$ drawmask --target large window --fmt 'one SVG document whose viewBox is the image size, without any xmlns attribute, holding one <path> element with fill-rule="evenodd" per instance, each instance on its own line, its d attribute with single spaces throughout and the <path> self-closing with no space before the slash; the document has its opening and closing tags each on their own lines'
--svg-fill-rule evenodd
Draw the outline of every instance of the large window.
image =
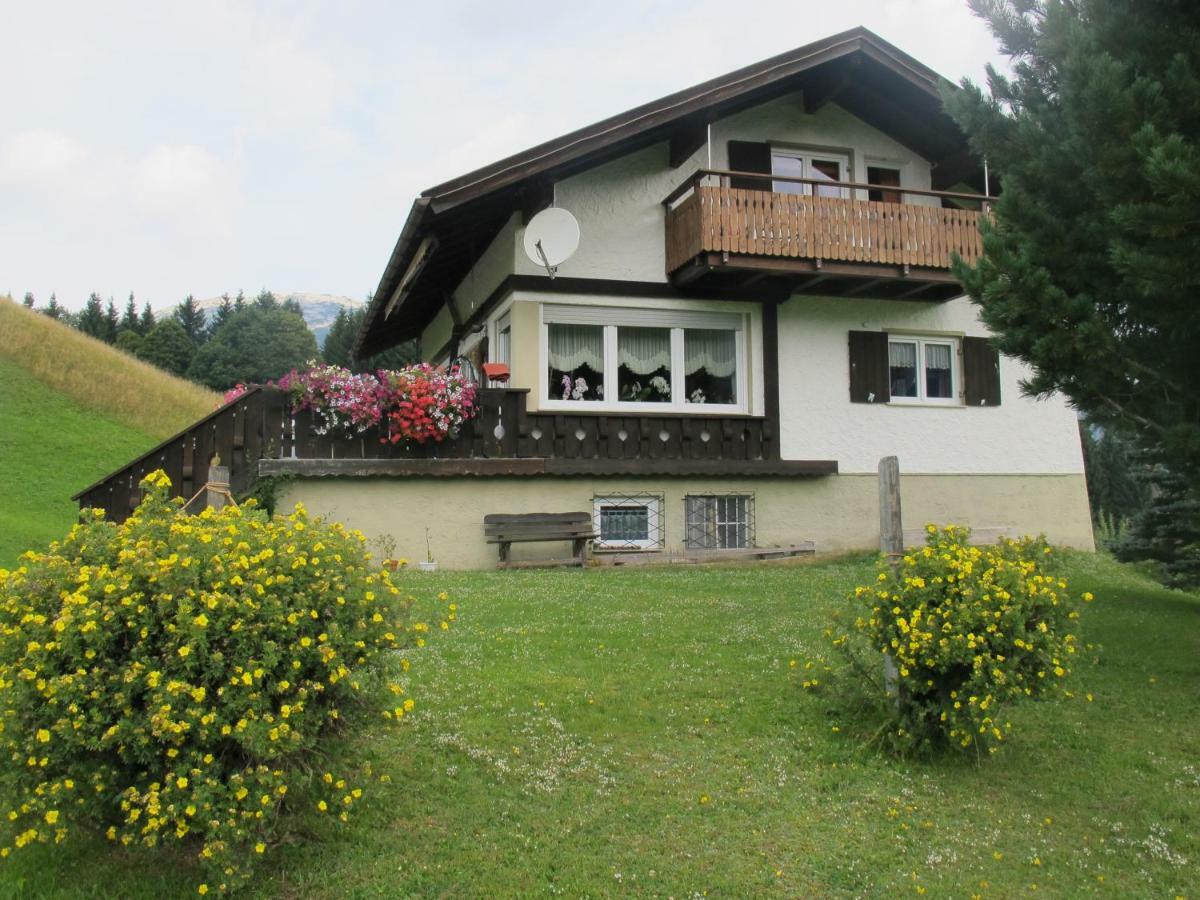
<svg viewBox="0 0 1200 900">
<path fill-rule="evenodd" d="M 772 149 L 772 175 L 813 179 L 820 181 L 848 181 L 849 163 L 845 156 L 831 153 L 795 151 L 784 149 Z M 772 181 L 772 191 L 778 193 L 788 193 L 826 197 L 847 197 L 847 190 L 838 186 L 786 181 Z"/>
<path fill-rule="evenodd" d="M 892 336 L 889 340 L 889 371 L 892 402 L 921 402 L 945 404 L 957 403 L 957 380 L 955 371 L 956 345 L 952 339 Z"/>
<path fill-rule="evenodd" d="M 547 408 L 594 405 L 604 408 L 653 411 L 666 409 L 744 411 L 746 370 L 745 331 L 741 315 L 682 310 L 658 310 L 548 305 L 543 307 L 544 395 Z"/>
<path fill-rule="evenodd" d="M 688 495 L 685 499 L 685 515 L 686 525 L 685 546 L 690 549 L 740 549 L 754 546 L 753 525 L 753 496 L 741 494 L 714 494 L 710 495 Z"/>
</svg>

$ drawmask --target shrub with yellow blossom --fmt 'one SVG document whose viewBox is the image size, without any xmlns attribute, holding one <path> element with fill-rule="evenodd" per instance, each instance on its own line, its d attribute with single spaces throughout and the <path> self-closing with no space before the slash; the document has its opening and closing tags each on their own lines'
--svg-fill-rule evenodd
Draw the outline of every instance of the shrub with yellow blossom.
<svg viewBox="0 0 1200 900">
<path fill-rule="evenodd" d="M 366 714 L 379 715 L 378 698 L 387 697 L 386 718 L 398 722 L 413 705 L 391 674 L 408 663 L 389 651 L 420 641 L 426 625 L 408 622 L 409 600 L 391 582 L 389 573 L 373 567 L 361 534 L 308 516 L 301 506 L 288 516 L 270 517 L 249 505 L 185 516 L 166 495 L 170 481 L 160 470 L 141 482 L 146 497 L 128 521 L 116 526 L 95 510 L 46 552 L 26 552 L 14 571 L 0 570 L 0 742 L 9 763 L 2 770 L 11 807 L 0 811 L 8 828 L 0 837 L 0 857 L 33 842 L 61 842 L 74 824 L 97 826 L 115 843 L 156 847 L 181 842 L 195 848 L 205 875 L 200 893 L 229 890 L 245 880 L 253 863 L 283 835 L 285 810 L 301 802 L 345 821 L 364 795 L 352 761 L 342 760 L 348 771 L 312 778 L 310 773 L 331 732 Z"/>
<path fill-rule="evenodd" d="M 1062 691 L 1080 645 L 1074 629 L 1079 613 L 1065 580 L 1052 573 L 1052 551 L 1043 538 L 1005 539 L 992 546 L 970 546 L 968 528 L 928 525 L 926 545 L 903 556 L 895 570 L 882 559 L 875 584 L 857 587 L 852 600 L 857 616 L 849 629 L 827 631 L 834 645 L 845 653 L 856 684 L 869 686 L 887 718 L 878 735 L 901 753 L 923 753 L 943 747 L 993 752 L 1012 730 L 1002 711 L 1007 703 Z"/>
</svg>

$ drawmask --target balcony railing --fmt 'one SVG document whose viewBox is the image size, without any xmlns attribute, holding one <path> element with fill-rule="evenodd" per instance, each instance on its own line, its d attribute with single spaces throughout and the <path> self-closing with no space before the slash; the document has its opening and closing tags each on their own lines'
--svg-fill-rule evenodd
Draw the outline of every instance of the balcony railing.
<svg viewBox="0 0 1200 900">
<path fill-rule="evenodd" d="M 172 480 L 172 495 L 191 499 L 205 484 L 214 457 L 230 470 L 230 485 L 235 494 L 249 491 L 258 477 L 271 474 L 449 476 L 511 475 L 815 475 L 836 473 L 833 461 L 794 462 L 780 460 L 777 439 L 770 418 L 714 415 L 527 412 L 527 390 L 486 388 L 479 391 L 479 413 L 451 440 L 420 445 L 382 443 L 377 431 L 354 437 L 315 433 L 310 412 L 291 413 L 286 394 L 276 389 L 256 388 L 75 495 L 81 506 L 103 508 L 111 520 L 123 521 L 140 501 L 139 483 L 147 474 L 162 468 Z"/>
<path fill-rule="evenodd" d="M 906 275 L 910 269 L 949 269 L 954 254 L 970 263 L 983 253 L 978 223 L 992 198 L 973 194 L 920 190 L 888 186 L 715 170 L 699 170 L 666 198 L 666 270 L 670 276 L 709 254 L 719 254 L 721 264 L 733 257 L 767 257 L 824 262 L 848 263 L 899 267 Z M 904 196 L 925 196 L 977 205 L 972 209 L 856 199 L 856 195 L 873 190 Z M 772 185 L 781 182 L 811 185 L 810 194 L 773 192 Z M 762 183 L 762 190 L 733 187 L 732 182 Z M 847 196 L 832 197 L 818 195 L 828 189 L 837 189 Z"/>
</svg>

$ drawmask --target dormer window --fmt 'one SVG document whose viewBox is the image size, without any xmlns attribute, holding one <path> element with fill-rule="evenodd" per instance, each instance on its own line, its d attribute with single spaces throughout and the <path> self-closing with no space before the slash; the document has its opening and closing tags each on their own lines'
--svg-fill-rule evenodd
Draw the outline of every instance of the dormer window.
<svg viewBox="0 0 1200 900">
<path fill-rule="evenodd" d="M 836 182 L 848 180 L 849 164 L 848 158 L 844 155 L 817 151 L 803 151 L 772 147 L 771 155 L 771 170 L 773 175 Z M 788 181 L 772 181 L 772 192 L 812 196 L 838 198 L 847 196 L 847 189 L 835 186 Z"/>
</svg>

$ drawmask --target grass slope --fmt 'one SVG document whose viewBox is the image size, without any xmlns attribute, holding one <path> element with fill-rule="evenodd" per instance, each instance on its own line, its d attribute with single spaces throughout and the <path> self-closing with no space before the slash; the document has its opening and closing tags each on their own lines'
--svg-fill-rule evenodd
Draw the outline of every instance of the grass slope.
<svg viewBox="0 0 1200 900">
<path fill-rule="evenodd" d="M 78 517 L 78 508 L 70 495 L 154 445 L 154 437 L 79 406 L 44 384 L 10 360 L 0 357 L 0 566 L 10 565 L 22 551 L 61 537 Z"/>
<path fill-rule="evenodd" d="M 86 410 L 161 440 L 179 431 L 213 410 L 220 397 L 207 389 L 171 375 L 42 314 L 27 309 L 8 298 L 0 297 L 0 358 L 16 363 L 42 382 Z"/>
<path fill-rule="evenodd" d="M 220 399 L 215 393 L 158 370 L 72 328 L 0 296 L 0 565 L 10 565 L 20 552 L 62 536 L 78 515 L 70 496 L 210 412 Z"/>
<path fill-rule="evenodd" d="M 306 825 L 321 842 L 275 848 L 252 897 L 534 896 L 999 897 L 1193 897 L 1200 891 L 1200 736 L 1196 685 L 1200 676 L 1200 599 L 1161 588 L 1101 557 L 1075 556 L 1069 566 L 1075 589 L 1098 594 L 1083 623 L 1084 639 L 1104 646 L 1077 665 L 1078 700 L 1034 703 L 1014 711 L 1015 740 L 991 760 L 899 763 L 862 751 L 860 736 L 819 698 L 803 694 L 789 661 L 823 652 L 822 630 L 851 587 L 873 574 L 867 561 L 769 567 L 404 575 L 414 594 L 449 589 L 460 606 L 458 627 L 414 654 L 411 689 L 419 710 L 403 729 L 367 736 L 378 770 L 391 776 L 344 835 L 313 813 Z M 183 859 L 120 850 L 87 839 L 20 852 L 0 867 L 0 888 L 17 897 L 107 897 L 118 883 L 125 897 L 195 896 L 195 880 Z"/>
</svg>

